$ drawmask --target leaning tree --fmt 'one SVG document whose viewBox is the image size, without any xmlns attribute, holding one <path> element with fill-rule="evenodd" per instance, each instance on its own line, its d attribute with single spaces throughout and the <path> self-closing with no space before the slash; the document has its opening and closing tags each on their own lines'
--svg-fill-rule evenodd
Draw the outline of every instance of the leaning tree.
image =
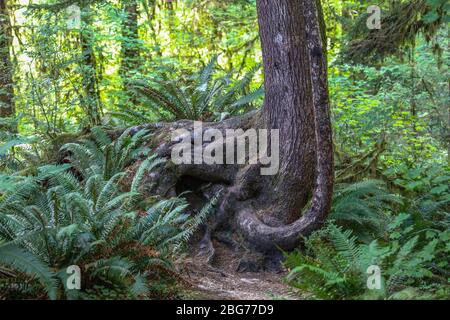
<svg viewBox="0 0 450 320">
<path fill-rule="evenodd" d="M 165 196 L 173 196 L 188 190 L 194 190 L 189 199 L 193 206 L 202 203 L 221 190 L 220 204 L 215 215 L 209 219 L 205 240 L 220 230 L 232 230 L 235 235 L 241 235 L 253 248 L 263 251 L 269 251 L 275 248 L 292 249 L 298 244 L 301 237 L 320 227 L 330 210 L 333 182 L 333 164 L 332 137 L 329 112 L 326 60 L 320 2 L 315 0 L 257 0 L 257 7 L 264 66 L 266 95 L 263 108 L 259 111 L 215 123 L 203 124 L 203 132 L 212 128 L 217 130 L 260 128 L 279 130 L 280 144 L 280 167 L 277 175 L 265 176 L 260 174 L 260 164 L 233 165 L 221 164 L 189 164 L 175 165 L 169 161 L 165 167 L 147 177 L 148 184 L 153 186 L 148 192 Z M 153 132 L 151 143 L 158 155 L 169 159 L 176 142 L 171 140 L 171 133 L 180 128 L 190 130 L 192 143 L 197 139 L 192 121 L 179 121 L 174 123 L 163 123 L 141 126 L 134 129 L 148 128 Z"/>
</svg>

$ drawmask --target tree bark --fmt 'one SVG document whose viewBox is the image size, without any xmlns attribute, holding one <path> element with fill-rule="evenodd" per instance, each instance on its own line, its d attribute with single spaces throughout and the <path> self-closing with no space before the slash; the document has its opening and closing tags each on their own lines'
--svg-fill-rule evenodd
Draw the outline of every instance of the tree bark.
<svg viewBox="0 0 450 320">
<path fill-rule="evenodd" d="M 94 51 L 93 44 L 92 17 L 92 11 L 89 3 L 82 8 L 82 28 L 80 34 L 80 40 L 82 52 L 81 53 L 81 58 L 83 65 L 83 79 L 82 83 L 84 92 L 84 99 L 83 103 L 89 120 L 91 125 L 98 125 L 101 121 L 101 113 L 102 115 L 100 96 L 98 85 L 97 63 Z"/>
<path fill-rule="evenodd" d="M 0 117 L 12 117 L 15 113 L 15 107 L 13 99 L 14 94 L 13 91 L 13 67 L 10 55 L 10 51 L 12 44 L 12 39 L 11 24 L 6 0 L 0 0 Z"/>
<path fill-rule="evenodd" d="M 124 7 L 124 11 L 126 16 L 123 22 L 122 31 L 122 55 L 121 70 L 120 72 L 123 80 L 126 82 L 130 72 L 139 68 L 139 55 L 140 53 L 138 41 L 139 41 L 138 26 L 138 4 L 137 0 L 125 0 Z"/>
<path fill-rule="evenodd" d="M 298 33 L 298 42 L 281 42 L 278 46 L 290 49 L 297 43 L 297 48 L 291 50 L 298 52 L 298 56 L 294 55 L 303 68 L 297 72 L 301 73 L 303 94 L 307 99 L 312 96 L 312 104 L 300 106 L 298 111 L 305 117 L 299 117 L 294 125 L 307 127 L 309 121 L 314 123 L 315 137 L 309 135 L 304 138 L 308 148 L 316 148 L 316 161 L 302 164 L 310 167 L 315 163 L 315 183 L 310 208 L 303 214 L 301 218 L 286 226 L 274 227 L 263 224 L 254 214 L 250 214 L 247 209 L 239 215 L 239 223 L 246 238 L 264 248 L 269 248 L 275 245 L 282 248 L 291 249 L 297 245 L 301 236 L 305 236 L 321 226 L 329 212 L 331 205 L 334 175 L 333 170 L 333 158 L 331 125 L 329 111 L 329 104 L 327 80 L 327 67 L 323 44 L 323 29 L 321 25 L 320 4 L 314 0 L 305 0 L 300 2 L 293 0 L 284 0 L 276 2 L 283 8 L 276 8 L 275 2 L 268 0 L 259 0 L 257 4 L 259 8 L 260 16 L 259 22 L 263 48 L 268 45 L 273 45 L 264 35 L 265 30 L 269 29 L 269 34 L 276 39 L 282 38 L 270 32 L 271 28 L 265 25 L 275 23 L 260 14 L 275 15 L 275 20 L 278 13 L 293 10 L 298 14 L 292 13 L 292 20 L 288 19 L 281 20 L 281 24 L 293 25 L 291 30 Z M 276 104 L 277 100 L 271 100 L 266 96 L 266 107 L 274 111 L 270 114 L 275 114 L 280 107 Z M 309 183 L 299 168 L 295 179 L 297 184 Z M 283 118 L 279 120 L 282 126 L 289 126 L 290 119 Z M 280 81 L 287 77 L 284 81 L 289 81 L 289 71 L 284 71 Z M 300 159 L 296 161 L 305 161 L 299 154 L 290 153 L 291 157 Z M 271 55 L 263 55 L 264 63 L 273 59 Z M 272 73 L 277 73 L 277 70 L 272 71 L 266 68 L 265 72 L 266 78 Z M 294 150 L 298 147 L 287 136 L 287 140 Z M 291 197 L 296 198 L 296 193 L 289 193 Z M 294 28 L 300 24 L 300 31 Z M 297 134 L 304 135 L 304 129 Z M 285 144 L 284 149 L 290 149 Z M 295 106 L 291 105 L 291 112 Z M 271 84 L 266 81 L 266 86 Z M 276 116 L 272 116 L 269 121 Z"/>
<path fill-rule="evenodd" d="M 257 0 L 260 32 L 263 54 L 266 96 L 262 110 L 239 117 L 228 119 L 218 123 L 203 123 L 203 131 L 213 128 L 224 132 L 228 129 L 279 129 L 280 143 L 280 170 L 275 176 L 264 176 L 260 174 L 261 164 L 231 165 L 184 164 L 180 165 L 170 164 L 147 179 L 148 185 L 154 186 L 150 193 L 166 196 L 175 196 L 193 188 L 206 200 L 222 189 L 222 196 L 216 214 L 209 220 L 206 238 L 218 231 L 225 229 L 246 239 L 250 247 L 259 251 L 270 252 L 279 248 L 290 250 L 299 244 L 301 236 L 306 236 L 321 226 L 330 210 L 334 175 L 331 125 L 330 121 L 327 80 L 327 69 L 320 10 L 315 0 Z M 153 132 L 152 145 L 160 157 L 170 158 L 173 145 L 170 134 L 181 127 L 190 131 L 192 144 L 196 138 L 192 122 L 187 120 L 174 123 L 155 124 L 134 128 L 133 132 L 145 127 Z M 302 214 L 304 207 L 309 208 Z"/>
<path fill-rule="evenodd" d="M 280 1 L 262 0 L 257 2 L 258 17 L 264 65 L 266 96 L 263 107 L 263 116 L 268 128 L 280 130 L 280 137 L 283 142 L 280 146 L 280 169 L 278 177 L 274 181 L 274 191 L 279 198 L 275 201 L 278 208 L 277 217 L 284 223 L 290 223 L 296 220 L 300 213 L 298 209 L 305 205 L 312 189 L 315 169 L 315 153 L 313 112 L 312 88 L 308 50 L 305 45 L 306 41 L 305 25 L 301 1 Z M 293 194 L 297 196 L 293 199 L 286 199 L 285 197 Z"/>
<path fill-rule="evenodd" d="M 130 93 L 130 81 L 135 73 L 139 70 L 140 62 L 140 47 L 139 40 L 138 17 L 138 0 L 124 0 L 123 8 L 126 16 L 122 25 L 122 39 L 120 75 L 123 83 L 123 88 L 126 98 L 125 106 L 136 105 L 136 99 L 134 94 Z"/>
</svg>

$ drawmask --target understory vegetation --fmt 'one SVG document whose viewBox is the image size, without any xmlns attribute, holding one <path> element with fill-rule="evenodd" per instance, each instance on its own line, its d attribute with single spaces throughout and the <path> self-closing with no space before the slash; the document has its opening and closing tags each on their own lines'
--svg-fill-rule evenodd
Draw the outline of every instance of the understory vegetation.
<svg viewBox="0 0 450 320">
<path fill-rule="evenodd" d="M 125 187 L 123 181 L 126 177 L 125 167 L 135 157 L 142 156 L 145 151 L 140 145 L 146 136 L 144 131 L 131 137 L 127 130 L 113 143 L 101 129 L 92 130 L 96 139 L 66 144 L 60 150 L 69 152 L 71 164 L 37 166 L 35 175 L 2 175 L 1 223 L 0 234 L 1 239 L 0 254 L 2 296 L 20 298 L 94 298 L 98 297 L 131 299 L 169 294 L 175 273 L 170 258 L 175 253 L 179 252 L 200 223 L 200 217 L 206 215 L 206 210 L 193 221 L 183 212 L 187 205 L 183 199 L 177 198 L 162 200 L 142 198 L 140 193 L 142 176 L 162 162 L 152 156 L 141 162 L 136 174 L 131 178 L 130 187 Z M 67 269 L 74 264 L 84 271 L 82 291 L 67 288 Z"/>
<path fill-rule="evenodd" d="M 287 255 L 286 266 L 291 269 L 287 280 L 294 286 L 311 293 L 317 299 L 447 299 L 449 295 L 449 283 L 450 217 L 448 211 L 449 194 L 436 194 L 437 187 L 443 189 L 442 180 L 448 185 L 448 172 L 442 172 L 443 176 L 428 180 L 427 189 L 419 198 L 412 199 L 395 195 L 389 192 L 381 181 L 368 180 L 347 186 L 339 186 L 335 196 L 331 219 L 326 226 L 306 239 L 302 250 Z M 379 271 L 380 277 L 379 288 L 369 288 L 368 281 L 374 272 L 373 265 Z"/>
<path fill-rule="evenodd" d="M 0 0 L 8 9 L 0 12 L 0 18 L 8 16 L 8 28 L 0 23 L 0 37 L 8 40 L 0 52 L 11 64 L 0 63 L 0 105 L 11 112 L 0 112 L 0 299 L 180 299 L 184 284 L 175 262 L 184 256 L 195 233 L 215 211 L 219 194 L 193 213 L 184 193 L 164 197 L 148 195 L 152 185 L 145 183 L 155 169 L 166 165 L 148 142 L 153 133 L 139 125 L 180 120 L 219 121 L 262 108 L 264 96 L 262 58 L 257 26 L 256 0 L 211 1 L 138 1 L 134 0 L 63 2 L 50 0 L 29 2 Z M 322 0 L 328 39 L 328 70 L 335 163 L 335 186 L 331 212 L 323 228 L 314 232 L 293 252 L 284 252 L 285 282 L 312 299 L 450 299 L 450 143 L 448 13 L 449 3 L 438 0 L 410 1 L 381 1 L 382 9 L 389 13 L 384 24 L 397 23 L 405 33 L 394 50 L 368 44 L 380 39 L 359 29 L 370 1 Z M 399 22 L 394 17 L 406 2 L 413 2 L 422 12 Z M 66 9 L 71 4 L 81 7 L 79 26 L 73 27 L 68 24 L 71 13 Z M 74 265 L 82 270 L 81 291 L 70 286 Z M 380 270 L 380 288 L 369 288 L 373 270 Z M 2 77 L 11 74 L 6 83 Z"/>
</svg>

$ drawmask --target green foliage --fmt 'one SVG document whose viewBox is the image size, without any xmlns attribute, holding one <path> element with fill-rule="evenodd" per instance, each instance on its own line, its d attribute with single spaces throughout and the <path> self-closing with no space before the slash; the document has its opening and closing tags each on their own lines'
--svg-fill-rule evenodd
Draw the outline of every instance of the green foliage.
<svg viewBox="0 0 450 320">
<path fill-rule="evenodd" d="M 379 233 L 383 232 L 390 212 L 393 204 L 401 205 L 402 201 L 400 197 L 390 193 L 386 190 L 386 186 L 382 181 L 372 180 L 363 181 L 351 184 L 339 184 L 335 187 L 335 191 L 332 210 L 330 216 L 333 219 L 352 228 L 354 230 L 363 231 L 367 231 L 371 229 Z"/>
<path fill-rule="evenodd" d="M 375 299 L 427 298 L 445 298 L 449 293 L 448 279 L 450 265 L 448 259 L 449 252 L 450 222 L 448 214 L 448 192 L 432 199 L 428 197 L 420 198 L 415 201 L 400 202 L 398 197 L 383 190 L 380 181 L 367 181 L 338 187 L 334 200 L 332 215 L 336 222 L 331 222 L 321 230 L 316 232 L 305 240 L 305 250 L 292 253 L 287 255 L 286 265 L 291 271 L 287 279 L 292 285 L 312 293 L 316 299 L 356 299 L 360 298 Z M 366 285 L 368 277 L 367 268 L 372 265 L 380 266 L 383 285 L 380 290 L 369 290 Z M 437 190 L 435 185 L 447 180 L 443 175 L 433 178 L 437 172 L 416 170 L 415 174 L 408 170 L 409 177 L 419 178 L 421 172 L 428 183 L 427 188 Z M 377 232 L 360 232 L 370 230 L 375 224 Z M 425 211 L 424 203 L 428 204 Z M 447 199 L 443 201 L 440 197 Z"/>
<path fill-rule="evenodd" d="M 439 67 L 439 59 L 431 54 L 432 47 L 423 44 L 422 39 L 418 44 L 413 61 L 400 63 L 393 59 L 379 68 L 360 65 L 341 65 L 330 70 L 330 94 L 332 98 L 334 126 L 339 153 L 337 159 L 339 165 L 344 165 L 352 159 L 357 159 L 368 153 L 379 145 L 384 144 L 384 148 L 368 169 L 378 166 L 382 170 L 403 163 L 410 167 L 424 161 L 444 162 L 448 128 L 446 108 L 448 97 L 444 94 L 447 90 L 446 66 Z M 448 61 L 448 51 L 442 54 L 443 61 Z"/>
<path fill-rule="evenodd" d="M 172 80 L 165 78 L 161 80 L 154 79 L 147 82 L 140 81 L 135 83 L 135 87 L 144 99 L 145 105 L 151 108 L 161 118 L 165 120 L 183 119 L 198 120 L 220 119 L 226 115 L 242 113 L 249 110 L 253 107 L 251 103 L 263 95 L 263 89 L 259 88 L 251 92 L 247 92 L 250 84 L 259 67 L 255 67 L 242 77 L 240 80 L 232 81 L 230 74 L 220 77 L 215 77 L 217 58 L 214 58 L 210 63 L 196 73 L 186 77 L 182 77 Z"/>
<path fill-rule="evenodd" d="M 382 28 L 374 32 L 365 26 L 369 14 L 361 14 L 352 26 L 348 36 L 348 46 L 344 50 L 345 56 L 355 61 L 370 63 L 384 58 L 390 55 L 404 55 L 407 49 L 414 48 L 417 36 L 420 34 L 424 35 L 427 41 L 435 40 L 435 36 L 439 29 L 448 23 L 450 8 L 446 0 L 413 0 L 409 1 L 394 1 L 386 3 L 382 7 L 383 13 L 381 17 Z M 442 50 L 439 44 L 435 43 L 436 52 Z"/>
<path fill-rule="evenodd" d="M 139 156 L 147 156 L 150 150 L 143 145 L 150 133 L 145 130 L 141 130 L 134 134 L 130 134 L 133 128 L 129 128 L 124 131 L 116 141 L 112 142 L 108 135 L 100 128 L 96 127 L 91 130 L 93 139 L 85 140 L 80 143 L 69 143 L 62 146 L 61 151 L 65 151 L 69 153 L 68 159 L 79 173 L 86 178 L 99 174 L 106 179 L 120 173 L 134 160 L 138 159 Z M 147 163 L 153 167 L 162 162 L 154 159 L 155 163 Z"/>
<path fill-rule="evenodd" d="M 447 241 L 449 235 L 448 230 L 440 232 L 430 238 L 426 237 L 419 242 L 419 235 L 413 236 L 411 232 L 400 241 L 387 242 L 374 240 L 368 244 L 360 243 L 350 230 L 346 230 L 331 223 L 305 240 L 306 253 L 298 251 L 287 256 L 286 266 L 291 269 L 288 280 L 292 285 L 312 293 L 316 299 L 355 299 L 362 298 L 377 299 L 396 298 L 399 292 L 411 287 L 415 287 L 426 292 L 430 283 L 439 284 L 439 288 L 448 294 L 448 280 L 445 276 L 448 265 L 446 258 L 449 252 Z M 371 264 L 381 267 L 382 285 L 380 289 L 369 290 L 367 286 L 368 268 Z M 440 293 L 436 292 L 436 287 L 428 291 L 436 297 L 440 297 Z M 388 227 L 399 231 L 394 222 Z M 437 261 L 441 268 L 431 268 Z"/>
<path fill-rule="evenodd" d="M 149 171 L 162 164 L 144 144 L 150 133 L 133 126 L 114 141 L 99 126 L 106 125 L 116 134 L 121 128 L 164 120 L 189 119 L 214 122 L 261 106 L 263 75 L 259 66 L 262 62 L 257 23 L 256 0 L 137 1 L 136 30 L 125 9 L 135 1 L 84 2 L 79 27 L 68 25 L 67 1 L 8 2 L 12 41 L 0 50 L 4 64 L 0 77 L 10 73 L 14 76 L 0 89 L 1 93 L 13 92 L 12 100 L 16 114 L 0 118 L 0 298 L 137 298 L 164 289 L 173 277 L 162 277 L 170 268 L 171 254 L 180 252 L 199 225 L 205 223 L 217 200 L 217 196 L 191 219 L 184 214 L 186 203 L 181 199 L 141 199 L 145 191 L 142 182 Z M 335 221 L 306 240 L 306 250 L 288 255 L 288 265 L 292 268 L 291 283 L 309 291 L 319 298 L 390 298 L 395 299 L 448 298 L 448 252 L 450 216 L 449 168 L 448 73 L 449 60 L 447 23 L 450 5 L 444 0 L 384 1 L 378 4 L 382 10 L 382 30 L 369 30 L 365 25 L 370 1 L 328 0 L 322 3 L 327 29 L 330 97 L 336 155 L 336 184 L 331 219 Z M 64 290 L 65 267 L 74 263 L 80 264 L 85 274 L 82 293 Z M 367 264 L 380 264 L 384 280 L 382 292 L 365 290 Z M 134 163 L 139 163 L 133 177 L 127 168 Z M 349 56 L 360 63 L 350 63 Z"/>
<path fill-rule="evenodd" d="M 449 183 L 450 181 L 450 169 L 441 167 L 436 165 L 419 165 L 414 168 L 409 168 L 403 164 L 385 171 L 387 176 L 391 179 L 394 185 L 404 193 L 409 196 L 411 200 L 410 205 L 417 212 L 425 217 L 429 217 L 437 213 L 444 214 L 449 211 L 450 197 Z M 448 220 L 448 218 L 442 221 Z"/>
<path fill-rule="evenodd" d="M 38 279 L 51 299 L 55 299 L 57 290 L 53 272 L 51 271 L 49 267 L 40 261 L 36 256 L 29 252 L 24 250 L 17 246 L 12 244 L 0 245 L 0 264 L 10 266 L 14 269 L 20 271 Z"/>
<path fill-rule="evenodd" d="M 145 210 L 139 191 L 139 182 L 144 171 L 149 170 L 161 162 L 152 157 L 142 162 L 128 192 L 120 184 L 124 172 L 116 172 L 120 167 L 106 171 L 108 153 L 103 150 L 115 150 L 126 159 L 137 147 L 136 137 L 146 135 L 141 133 L 127 139 L 123 136 L 114 142 L 107 144 L 106 135 L 99 130 L 94 136 L 97 145 L 86 143 L 67 146 L 63 149 L 72 151 L 73 168 L 82 173 L 83 180 L 66 170 L 71 165 L 39 167 L 38 176 L 22 178 L 10 177 L 14 185 L 6 184 L 1 188 L 0 209 L 0 269 L 11 268 L 11 272 L 24 275 L 9 280 L 9 288 L 13 280 L 21 284 L 24 278 L 41 283 L 50 298 L 84 298 L 96 291 L 93 285 L 110 288 L 129 298 L 147 296 L 151 291 L 151 285 L 158 277 L 171 274 L 170 255 L 179 249 L 205 217 L 206 212 L 191 221 L 184 211 L 187 205 L 184 200 L 176 198 L 157 202 Z M 71 265 L 78 265 L 82 269 L 83 288 L 79 293 L 65 287 L 65 269 Z"/>
<path fill-rule="evenodd" d="M 5 171 L 11 171 L 18 170 L 22 167 L 21 162 L 25 159 L 32 162 L 32 152 L 30 151 L 32 144 L 37 141 L 37 137 L 32 135 L 27 136 L 19 134 L 16 129 L 23 115 L 19 115 L 14 118 L 0 118 L 0 170 Z"/>
</svg>

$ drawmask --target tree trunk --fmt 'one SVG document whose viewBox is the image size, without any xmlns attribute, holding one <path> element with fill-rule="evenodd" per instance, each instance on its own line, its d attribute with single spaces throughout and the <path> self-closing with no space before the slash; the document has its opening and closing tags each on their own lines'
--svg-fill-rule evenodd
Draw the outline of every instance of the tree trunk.
<svg viewBox="0 0 450 320">
<path fill-rule="evenodd" d="M 203 124 L 203 131 L 213 128 L 224 132 L 228 129 L 279 129 L 280 145 L 280 169 L 275 176 L 260 175 L 261 164 L 231 165 L 184 164 L 178 165 L 170 164 L 147 178 L 147 184 L 154 186 L 148 193 L 174 197 L 189 189 L 198 195 L 197 199 L 211 199 L 211 195 L 222 189 L 222 196 L 216 214 L 208 221 L 208 229 L 202 242 L 218 230 L 234 231 L 238 242 L 240 237 L 245 238 L 250 247 L 259 251 L 270 252 L 279 248 L 290 250 L 299 244 L 301 236 L 306 236 L 321 226 L 330 210 L 333 184 L 333 160 L 332 139 L 328 97 L 326 60 L 320 21 L 321 17 L 316 0 L 257 0 L 264 66 L 266 96 L 262 110 L 220 122 Z M 157 124 L 134 128 L 133 132 L 145 127 L 153 132 L 152 145 L 160 157 L 170 158 L 173 147 L 176 143 L 169 137 L 174 130 L 182 128 L 189 130 L 191 134 L 190 141 L 194 142 L 197 136 L 191 121 L 181 121 L 174 123 Z M 302 210 L 309 202 L 308 208 L 302 215 Z"/>
<path fill-rule="evenodd" d="M 120 69 L 120 74 L 123 84 L 123 89 L 126 95 L 126 101 L 125 105 L 136 105 L 136 100 L 134 95 L 129 93 L 130 81 L 133 77 L 133 73 L 138 71 L 140 64 L 140 51 L 138 25 L 138 0 L 123 0 L 125 1 L 123 6 L 126 16 L 123 22 L 122 29 L 122 42 L 121 55 L 122 59 Z"/>
<path fill-rule="evenodd" d="M 6 0 L 0 0 L 0 118 L 5 117 L 12 117 L 15 113 L 15 108 L 13 98 L 13 81 L 12 77 L 13 73 L 12 68 L 12 63 L 10 55 L 10 51 L 12 44 L 12 39 L 11 24 Z"/>
<path fill-rule="evenodd" d="M 309 68 L 309 57 L 306 42 L 305 24 L 300 1 L 280 1 L 262 0 L 257 2 L 258 15 L 264 65 L 266 96 L 263 107 L 263 114 L 268 128 L 280 130 L 280 136 L 283 142 L 280 146 L 280 169 L 278 179 L 274 179 L 274 191 L 279 199 L 276 199 L 277 211 L 276 216 L 284 223 L 289 223 L 295 221 L 300 213 L 298 209 L 305 205 L 309 197 L 313 184 L 315 165 L 314 121 L 310 120 L 314 118 L 311 76 Z M 288 199 L 293 193 L 297 197 Z"/>
<path fill-rule="evenodd" d="M 96 57 L 94 53 L 93 42 L 92 19 L 92 11 L 90 5 L 88 4 L 82 8 L 82 28 L 80 34 L 80 40 L 82 52 L 81 55 L 83 67 L 83 79 L 82 83 L 84 92 L 84 99 L 83 103 L 89 120 L 91 125 L 98 125 L 101 121 L 101 110 L 100 95 L 98 87 L 98 81 Z"/>
<path fill-rule="evenodd" d="M 122 59 L 120 72 L 122 78 L 125 83 L 129 76 L 130 71 L 138 69 L 139 65 L 139 53 L 140 53 L 138 41 L 139 41 L 138 26 L 138 4 L 137 0 L 125 0 L 124 9 L 126 16 L 123 22 L 122 31 Z"/>
<path fill-rule="evenodd" d="M 259 0 L 257 3 L 265 69 L 266 99 L 263 109 L 270 127 L 285 128 L 280 133 L 281 139 L 284 143 L 280 151 L 281 175 L 287 178 L 287 183 L 279 188 L 288 195 L 282 195 L 282 200 L 290 201 L 290 205 L 279 205 L 277 215 L 287 214 L 279 211 L 284 209 L 293 210 L 292 216 L 299 213 L 295 206 L 304 201 L 304 193 L 300 186 L 310 186 L 312 177 L 311 168 L 315 168 L 315 184 L 310 207 L 301 218 L 286 226 L 274 227 L 263 224 L 257 217 L 246 210 L 239 215 L 239 223 L 246 238 L 264 248 L 269 248 L 274 245 L 290 250 L 297 245 L 300 237 L 308 234 L 321 226 L 331 207 L 333 180 L 333 156 L 331 126 L 329 112 L 326 59 L 323 44 L 323 31 L 321 24 L 320 3 L 315 0 L 284 0 L 275 2 L 268 0 Z M 311 159 L 316 148 L 315 161 Z M 312 125 L 315 134 L 310 132 Z"/>
</svg>

